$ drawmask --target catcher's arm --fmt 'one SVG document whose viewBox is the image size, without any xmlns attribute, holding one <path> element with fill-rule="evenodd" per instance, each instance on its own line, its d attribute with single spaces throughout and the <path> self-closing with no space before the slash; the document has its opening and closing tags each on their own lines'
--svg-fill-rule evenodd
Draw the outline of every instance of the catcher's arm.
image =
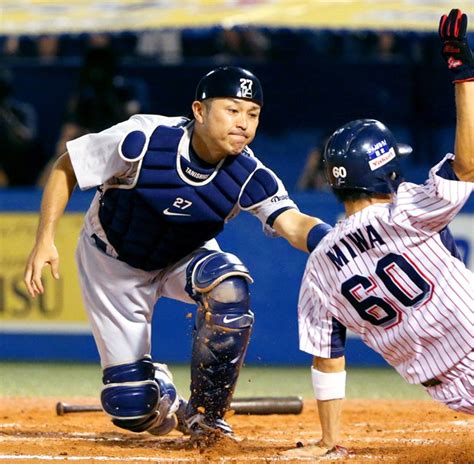
<svg viewBox="0 0 474 464">
<path fill-rule="evenodd" d="M 319 219 L 302 213 L 295 209 L 289 209 L 278 216 L 273 225 L 273 228 L 277 231 L 279 235 L 283 237 L 294 247 L 306 252 L 311 251 L 311 247 L 308 243 L 308 237 L 312 229 L 317 225 L 323 222 Z"/>
<path fill-rule="evenodd" d="M 24 277 L 24 282 L 30 295 L 34 297 L 39 294 L 44 292 L 44 289 L 41 277 L 43 266 L 50 265 L 52 274 L 55 279 L 59 279 L 59 256 L 56 248 L 54 244 L 54 239 L 59 219 L 62 215 L 76 184 L 76 179 L 68 153 L 67 152 L 56 161 L 45 188 L 42 199 L 40 216 L 35 245 L 31 252 L 26 265 Z"/>
<path fill-rule="evenodd" d="M 449 68 L 454 74 L 457 113 L 455 159 L 453 163 L 453 169 L 460 180 L 474 182 L 474 158 L 472 154 L 474 150 L 474 59 L 466 37 L 468 18 L 458 9 L 453 9 L 449 14 L 441 17 L 439 25 L 439 33 L 442 43 L 442 54 Z"/>
</svg>

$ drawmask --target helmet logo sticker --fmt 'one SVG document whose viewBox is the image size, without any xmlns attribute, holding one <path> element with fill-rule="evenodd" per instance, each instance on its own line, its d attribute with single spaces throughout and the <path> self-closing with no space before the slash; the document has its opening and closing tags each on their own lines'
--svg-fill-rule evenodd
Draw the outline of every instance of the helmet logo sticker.
<svg viewBox="0 0 474 464">
<path fill-rule="evenodd" d="M 252 79 L 240 78 L 240 82 L 241 96 L 245 98 L 252 98 L 252 89 L 253 83 Z"/>
<path fill-rule="evenodd" d="M 338 167 L 339 166 L 334 166 L 332 169 L 332 173 L 335 178 L 344 178 L 347 176 L 347 172 L 345 167 L 342 166 Z"/>
<path fill-rule="evenodd" d="M 389 162 L 396 157 L 396 154 L 394 148 L 389 146 L 386 140 L 383 140 L 370 147 L 367 153 L 368 155 L 370 169 L 373 171 L 383 166 Z"/>
</svg>

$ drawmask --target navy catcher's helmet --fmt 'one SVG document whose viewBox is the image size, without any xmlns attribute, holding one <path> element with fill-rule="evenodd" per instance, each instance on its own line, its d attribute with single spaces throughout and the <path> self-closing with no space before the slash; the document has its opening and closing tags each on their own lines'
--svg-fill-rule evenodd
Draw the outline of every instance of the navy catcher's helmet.
<svg viewBox="0 0 474 464">
<path fill-rule="evenodd" d="M 324 159 L 327 179 L 331 187 L 335 190 L 357 190 L 369 193 L 379 193 L 388 194 L 395 192 L 402 180 L 399 158 L 412 152 L 411 146 L 403 144 L 397 144 L 394 137 L 385 125 L 374 119 L 360 119 L 348 123 L 335 131 L 328 141 L 324 151 Z"/>
<path fill-rule="evenodd" d="M 231 97 L 250 100 L 263 107 L 263 91 L 259 80 L 254 74 L 247 70 L 239 67 L 226 66 L 224 67 L 219 67 L 211 71 L 201 79 L 196 89 L 195 96 L 195 100 L 202 101 L 209 98 L 224 97 Z"/>
</svg>

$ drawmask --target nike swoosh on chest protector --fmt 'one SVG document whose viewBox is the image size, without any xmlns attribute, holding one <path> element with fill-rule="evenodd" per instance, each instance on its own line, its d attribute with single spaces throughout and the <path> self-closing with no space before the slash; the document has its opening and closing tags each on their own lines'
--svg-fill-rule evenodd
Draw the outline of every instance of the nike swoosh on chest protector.
<svg viewBox="0 0 474 464">
<path fill-rule="evenodd" d="M 191 216 L 191 214 L 184 213 L 180 213 L 171 211 L 169 211 L 169 208 L 166 208 L 163 212 L 163 214 L 170 216 Z"/>
</svg>

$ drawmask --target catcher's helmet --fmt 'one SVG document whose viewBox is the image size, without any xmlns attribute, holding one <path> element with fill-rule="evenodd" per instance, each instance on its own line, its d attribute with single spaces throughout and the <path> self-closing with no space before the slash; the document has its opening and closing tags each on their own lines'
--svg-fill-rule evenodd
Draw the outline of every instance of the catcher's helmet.
<svg viewBox="0 0 474 464">
<path fill-rule="evenodd" d="M 334 132 L 327 142 L 324 152 L 324 158 L 326 174 L 330 186 L 335 190 L 357 190 L 369 193 L 382 193 L 387 194 L 395 192 L 402 179 L 399 158 L 412 152 L 411 146 L 403 144 L 397 144 L 394 137 L 385 125 L 374 119 L 359 119 L 348 123 Z"/>
<path fill-rule="evenodd" d="M 195 96 L 195 100 L 201 101 L 209 98 L 224 97 L 231 97 L 250 100 L 263 107 L 263 91 L 259 80 L 254 74 L 247 70 L 239 67 L 226 66 L 224 67 L 219 67 L 211 71 L 201 79 L 196 89 Z"/>
</svg>

